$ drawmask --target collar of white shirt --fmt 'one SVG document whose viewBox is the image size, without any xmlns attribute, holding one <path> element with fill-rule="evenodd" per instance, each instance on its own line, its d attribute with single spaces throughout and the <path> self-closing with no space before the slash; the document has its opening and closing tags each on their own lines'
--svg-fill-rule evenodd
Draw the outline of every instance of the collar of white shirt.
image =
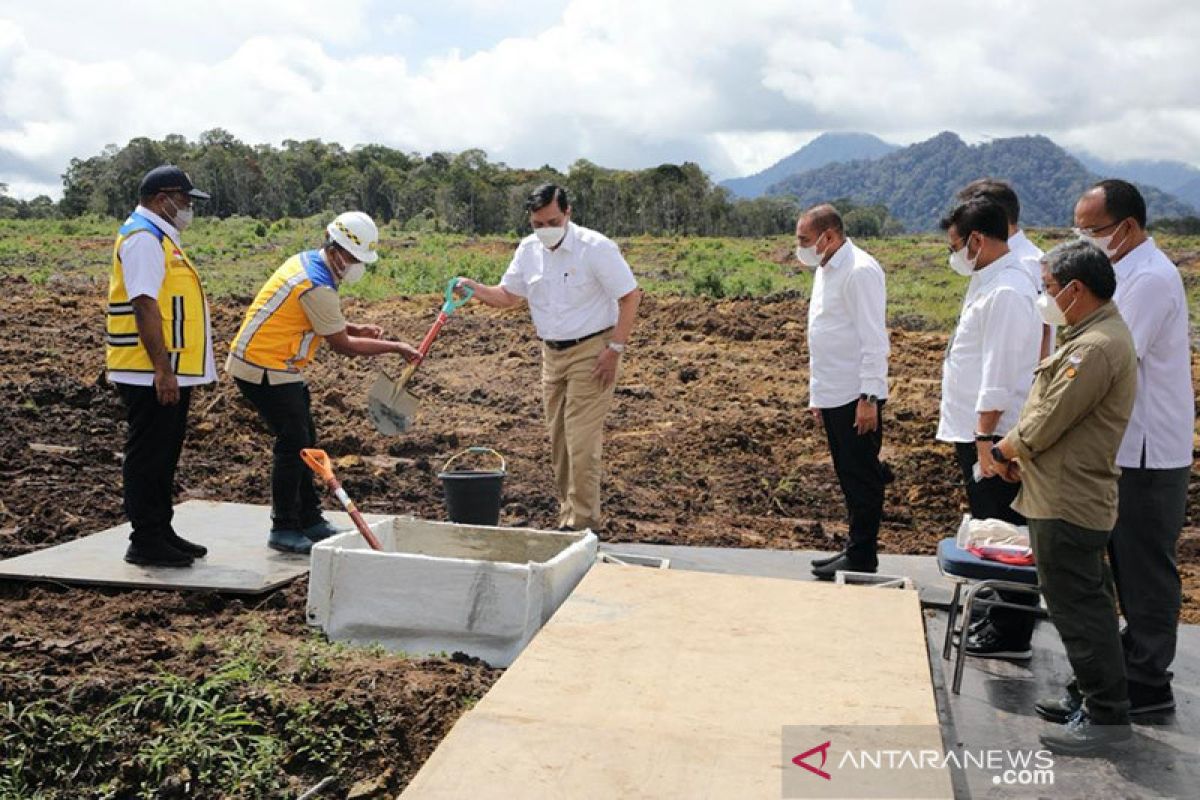
<svg viewBox="0 0 1200 800">
<path fill-rule="evenodd" d="M 169 222 L 154 212 L 139 204 L 135 210 L 136 213 L 148 219 L 157 226 L 175 243 L 177 247 L 181 247 L 180 238 L 180 232 Z"/>
<path fill-rule="evenodd" d="M 1133 249 L 1113 265 L 1118 278 L 1125 279 L 1139 265 L 1149 259 L 1157 249 L 1154 239 L 1148 236 L 1145 241 Z"/>
<path fill-rule="evenodd" d="M 845 263 L 853 261 L 853 249 L 851 241 L 848 237 L 823 267 L 829 269 L 834 269 Z"/>
<path fill-rule="evenodd" d="M 972 289 L 982 290 L 998 277 L 1002 271 L 1009 267 L 1018 266 L 1016 256 L 1010 251 L 987 266 L 976 271 L 972 277 Z"/>
</svg>

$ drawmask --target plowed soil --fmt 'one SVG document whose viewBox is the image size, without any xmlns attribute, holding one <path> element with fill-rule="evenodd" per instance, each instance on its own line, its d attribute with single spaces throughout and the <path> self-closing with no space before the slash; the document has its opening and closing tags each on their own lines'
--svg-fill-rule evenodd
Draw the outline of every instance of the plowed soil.
<svg viewBox="0 0 1200 800">
<path fill-rule="evenodd" d="M 613 541 L 798 549 L 833 549 L 844 532 L 844 509 L 822 433 L 807 412 L 806 303 L 799 297 L 778 296 L 756 301 L 648 297 L 621 375 L 606 440 L 605 507 L 612 519 L 602 537 Z M 365 511 L 446 518 L 437 471 L 449 456 L 470 445 L 492 445 L 508 458 L 502 525 L 553 526 L 555 505 L 539 392 L 540 353 L 526 312 L 498 313 L 472 305 L 451 319 L 413 385 L 424 401 L 418 425 L 405 436 L 387 439 L 373 431 L 364 410 L 374 365 L 321 351 L 309 372 L 317 429 L 347 490 Z M 102 379 L 102 286 L 79 278 L 39 287 L 9 277 L 0 327 L 0 557 L 12 557 L 121 523 L 120 460 L 124 423 L 118 396 Z M 265 627 L 279 645 L 304 638 L 304 580 L 285 589 L 254 602 L 217 597 L 46 586 L 4 585 L 5 620 L 0 637 L 0 699 L 22 703 L 87 686 L 72 702 L 99 706 L 160 667 L 195 675 L 212 666 L 215 654 L 188 650 L 188 639 Z M 944 335 L 893 329 L 892 390 L 885 416 L 885 455 L 897 477 L 888 490 L 881 545 L 887 552 L 926 554 L 955 529 L 966 504 L 950 447 L 934 441 Z M 481 695 L 498 674 L 482 664 L 447 660 L 392 662 L 349 660 L 298 689 L 318 704 L 373 704 L 391 713 L 396 728 L 365 744 L 357 778 L 383 774 L 391 790 L 403 785 L 460 713 L 464 698 Z M 177 481 L 178 501 L 195 498 L 268 504 L 269 435 L 228 379 L 196 393 Z M 346 304 L 349 319 L 383 325 L 390 335 L 417 342 L 437 311 L 435 297 Z M 1200 622 L 1200 483 L 1194 479 L 1181 552 L 1187 622 Z M 223 353 L 250 297 L 222 301 L 213 308 L 219 351 Z"/>
</svg>

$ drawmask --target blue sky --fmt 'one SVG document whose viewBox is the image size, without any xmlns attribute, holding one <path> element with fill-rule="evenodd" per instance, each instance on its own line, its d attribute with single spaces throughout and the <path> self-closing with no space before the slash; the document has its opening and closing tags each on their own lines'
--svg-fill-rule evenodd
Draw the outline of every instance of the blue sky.
<svg viewBox="0 0 1200 800">
<path fill-rule="evenodd" d="M 1106 158 L 1166 158 L 1200 164 L 1200 57 L 1200 5 L 1172 1 L 1032 0 L 933 2 L 925 0 L 571 0 L 388 2 L 373 0 L 213 0 L 188 3 L 0 1 L 0 180 L 17 196 L 60 192 L 59 177 L 72 157 L 86 157 L 136 136 L 186 135 L 221 126 L 250 144 L 314 137 L 349 145 L 375 142 L 423 153 L 478 147 L 511 166 L 568 165 L 580 158 L 624 169 L 692 159 L 717 179 L 756 172 L 826 130 L 862 130 L 902 145 L 951 129 L 967 139 L 1037 133 Z"/>
</svg>

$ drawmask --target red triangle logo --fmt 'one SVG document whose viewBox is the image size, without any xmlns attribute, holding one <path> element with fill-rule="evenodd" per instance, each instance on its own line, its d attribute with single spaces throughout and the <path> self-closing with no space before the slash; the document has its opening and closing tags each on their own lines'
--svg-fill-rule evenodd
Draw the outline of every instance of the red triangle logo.
<svg viewBox="0 0 1200 800">
<path fill-rule="evenodd" d="M 826 780 L 831 780 L 831 775 L 823 770 L 827 760 L 828 750 L 831 745 L 831 740 L 826 742 L 796 756 L 792 759 L 792 763 L 805 769 Z M 819 752 L 821 756 L 820 767 L 815 767 L 804 760 L 811 756 Z"/>
</svg>

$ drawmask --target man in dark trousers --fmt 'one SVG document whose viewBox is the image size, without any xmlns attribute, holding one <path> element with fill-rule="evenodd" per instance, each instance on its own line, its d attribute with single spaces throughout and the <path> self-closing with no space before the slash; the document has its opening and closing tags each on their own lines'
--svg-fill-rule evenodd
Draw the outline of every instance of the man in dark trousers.
<svg viewBox="0 0 1200 800">
<path fill-rule="evenodd" d="M 1042 594 L 1075 674 L 1074 691 L 1035 704 L 1038 715 L 1064 726 L 1042 734 L 1041 743 L 1054 752 L 1077 755 L 1096 753 L 1131 739 L 1130 707 L 1112 578 L 1105 553 L 1117 515 L 1118 481 L 1117 453 L 1132 412 L 1137 384 L 1137 360 L 1132 335 L 1112 300 L 1116 285 L 1113 269 L 1101 251 L 1087 242 L 1073 242 L 1056 247 L 1043 260 L 1044 293 L 1037 302 L 1045 323 L 1062 326 L 1059 349 L 1039 365 L 1034 384 L 1016 425 L 991 451 L 996 472 L 1006 479 L 1022 481 L 1013 507 L 1027 518 Z"/>
<path fill-rule="evenodd" d="M 1185 519 L 1195 420 L 1188 303 L 1179 270 L 1146 233 L 1146 204 L 1137 188 L 1124 180 L 1104 180 L 1082 194 L 1074 210 L 1075 233 L 1106 252 L 1116 275 L 1115 305 L 1131 331 L 1137 355 L 1137 397 L 1117 458 L 1121 470 L 1118 513 L 1109 548 L 1121 610 L 1126 626 L 1122 634 L 1132 714 L 1161 713 L 1175 708 L 1170 667 L 1175 657 L 1182 588 L 1177 566 L 1177 545 Z"/>
<path fill-rule="evenodd" d="M 885 484 L 890 480 L 890 471 L 879 460 L 883 429 L 881 413 L 886 400 L 889 345 L 886 323 L 886 292 L 884 272 L 876 260 L 845 237 L 841 214 L 831 205 L 818 205 L 799 216 L 796 232 L 798 261 L 816 271 L 807 321 L 810 358 L 810 407 L 824 427 L 838 479 L 846 501 L 849 518 L 849 540 L 844 552 L 813 561 L 813 575 L 822 580 L 832 579 L 839 570 L 866 572 L 877 571 L 877 538 L 882 515 Z"/>
<path fill-rule="evenodd" d="M 180 537 L 172 527 L 174 478 L 186 431 L 188 411 L 193 387 L 216 381 L 208 306 L 199 274 L 181 247 L 181 234 L 192 221 L 192 200 L 210 197 L 195 188 L 186 172 L 173 165 L 164 165 L 147 172 L 139 187 L 139 203 L 117 233 L 110 274 L 106 326 L 106 363 L 108 380 L 116 386 L 126 410 L 128 425 L 122 473 L 124 510 L 133 528 L 125 560 L 136 565 L 184 568 L 208 552 L 205 547 Z"/>
</svg>

